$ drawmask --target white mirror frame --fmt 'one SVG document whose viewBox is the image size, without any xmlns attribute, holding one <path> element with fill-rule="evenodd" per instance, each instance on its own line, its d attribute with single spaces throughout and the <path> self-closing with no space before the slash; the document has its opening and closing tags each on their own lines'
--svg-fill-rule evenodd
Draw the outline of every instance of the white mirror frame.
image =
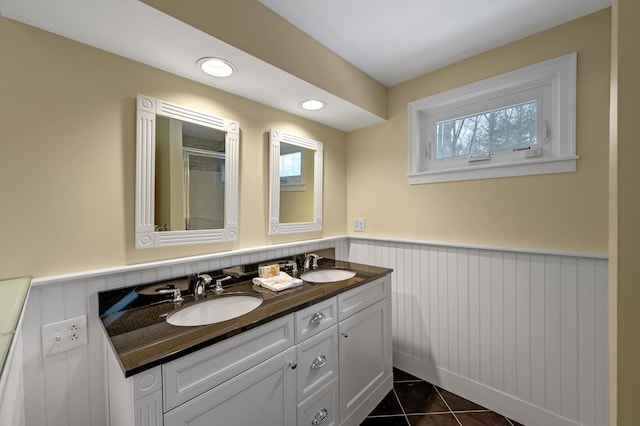
<svg viewBox="0 0 640 426">
<path fill-rule="evenodd" d="M 322 231 L 323 167 L 323 144 L 320 142 L 276 129 L 270 129 L 270 144 L 269 179 L 270 201 L 269 206 L 270 218 L 269 235 Z M 280 143 L 282 142 L 314 150 L 314 205 L 313 210 L 314 216 L 314 221 L 310 222 L 280 223 L 279 219 L 280 213 Z"/>
<path fill-rule="evenodd" d="M 193 109 L 143 95 L 137 95 L 136 169 L 135 248 L 149 248 L 204 243 L 232 241 L 237 239 L 238 235 L 239 151 L 239 122 L 193 110 Z M 155 231 L 155 160 L 156 138 L 156 115 L 177 119 L 220 130 L 226 132 L 225 145 L 225 227 L 221 229 L 166 231 L 159 232 Z"/>
</svg>

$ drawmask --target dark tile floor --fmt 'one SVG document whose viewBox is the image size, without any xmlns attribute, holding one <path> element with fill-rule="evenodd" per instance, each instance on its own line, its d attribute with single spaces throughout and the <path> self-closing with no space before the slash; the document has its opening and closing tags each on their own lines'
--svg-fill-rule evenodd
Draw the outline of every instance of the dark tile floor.
<svg viewBox="0 0 640 426">
<path fill-rule="evenodd" d="M 522 426 L 521 424 L 447 391 L 400 370 L 394 368 L 394 388 L 370 414 L 360 426 L 425 426 L 429 425 L 442 426 Z"/>
</svg>

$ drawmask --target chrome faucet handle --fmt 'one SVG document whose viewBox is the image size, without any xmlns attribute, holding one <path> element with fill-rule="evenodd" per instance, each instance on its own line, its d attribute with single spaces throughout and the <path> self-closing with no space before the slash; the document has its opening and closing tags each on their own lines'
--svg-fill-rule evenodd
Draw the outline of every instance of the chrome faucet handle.
<svg viewBox="0 0 640 426">
<path fill-rule="evenodd" d="M 222 282 L 225 281 L 229 280 L 233 277 L 229 276 L 227 276 L 225 277 L 220 279 L 216 279 L 216 283 L 214 291 L 217 294 L 219 294 L 223 292 Z"/>
<path fill-rule="evenodd" d="M 177 305 L 179 305 L 182 303 L 183 299 L 181 295 L 181 292 L 179 288 L 174 288 L 172 289 L 168 289 L 158 290 L 157 293 L 160 294 L 172 294 L 173 296 L 172 302 Z"/>
</svg>

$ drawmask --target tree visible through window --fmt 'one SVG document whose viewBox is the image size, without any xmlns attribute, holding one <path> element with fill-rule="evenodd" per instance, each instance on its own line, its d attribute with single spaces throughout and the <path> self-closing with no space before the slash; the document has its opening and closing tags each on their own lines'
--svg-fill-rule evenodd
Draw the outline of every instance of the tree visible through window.
<svg viewBox="0 0 640 426">
<path fill-rule="evenodd" d="M 461 156 L 530 147 L 536 144 L 537 101 L 532 101 L 521 104 L 446 121 L 439 122 L 435 124 L 436 139 L 435 154 L 436 159 Z"/>
</svg>

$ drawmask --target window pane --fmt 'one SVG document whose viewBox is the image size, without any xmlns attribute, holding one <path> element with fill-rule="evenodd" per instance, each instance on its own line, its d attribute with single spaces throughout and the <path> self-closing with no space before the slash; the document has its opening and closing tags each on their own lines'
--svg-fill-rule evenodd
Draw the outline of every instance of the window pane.
<svg viewBox="0 0 640 426">
<path fill-rule="evenodd" d="M 302 157 L 302 153 L 300 151 L 287 154 L 282 154 L 280 157 L 280 178 L 286 177 L 299 176 L 301 175 Z"/>
<path fill-rule="evenodd" d="M 437 159 L 506 150 L 531 146 L 536 143 L 536 133 L 537 101 L 529 102 L 446 121 L 435 123 L 436 136 L 435 157 Z"/>
</svg>

